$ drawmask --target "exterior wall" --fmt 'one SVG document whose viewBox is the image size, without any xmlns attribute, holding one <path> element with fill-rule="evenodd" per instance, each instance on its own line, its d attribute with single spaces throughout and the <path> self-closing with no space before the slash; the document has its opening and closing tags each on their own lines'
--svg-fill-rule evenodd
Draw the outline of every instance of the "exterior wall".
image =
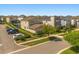
<svg viewBox="0 0 79 59">
<path fill-rule="evenodd" d="M 4 21 L 3 17 L 0 17 L 0 24 L 3 24 L 3 19 Z"/>
<path fill-rule="evenodd" d="M 66 26 L 68 29 L 71 25 L 71 16 L 66 16 L 65 18 L 66 22 Z"/>
<path fill-rule="evenodd" d="M 43 25 L 44 24 L 48 25 L 47 21 L 43 21 Z"/>
<path fill-rule="evenodd" d="M 18 17 L 19 22 L 20 21 L 24 19 L 22 17 Z"/>
<path fill-rule="evenodd" d="M 73 18 L 72 20 L 71 18 L 71 25 L 77 27 L 79 27 L 79 19 L 77 18 L 78 19 Z"/>
<path fill-rule="evenodd" d="M 50 25 L 54 27 L 55 27 L 55 19 L 53 15 L 51 18 L 50 16 L 50 20 L 45 20 L 44 19 L 43 24 Z"/>
<path fill-rule="evenodd" d="M 75 24 L 75 20 L 73 18 L 71 21 L 71 25 L 74 26 Z"/>
<path fill-rule="evenodd" d="M 62 16 L 55 16 L 55 26 L 56 28 L 60 28 L 61 26 L 61 18 L 60 17 Z"/>
<path fill-rule="evenodd" d="M 65 16 L 61 18 L 61 26 L 70 27 L 71 25 L 71 16 Z"/>
<path fill-rule="evenodd" d="M 79 28 L 79 19 L 77 19 L 76 22 L 76 27 Z"/>
<path fill-rule="evenodd" d="M 66 26 L 68 28 L 71 26 L 77 26 L 75 27 L 79 28 L 79 19 L 72 19 L 71 16 L 66 16 L 62 18 L 59 18 L 62 16 L 52 16 L 51 18 L 50 16 L 50 21 L 43 21 L 43 24 L 48 24 L 54 26 L 52 27 L 57 27 L 58 28 L 62 26 Z"/>
<path fill-rule="evenodd" d="M 52 25 L 51 22 L 52 21 L 43 21 L 43 24 L 49 25 L 47 24 Z"/>
<path fill-rule="evenodd" d="M 27 21 L 21 21 L 21 28 L 33 33 L 35 33 L 37 32 L 31 29 L 29 29 L 29 22 Z"/>
<path fill-rule="evenodd" d="M 26 29 L 29 29 L 29 22 L 27 20 L 26 25 Z"/>
<path fill-rule="evenodd" d="M 66 20 L 61 20 L 61 26 L 66 26 L 66 22 L 67 24 Z"/>
<path fill-rule="evenodd" d="M 21 21 L 21 28 L 25 29 L 29 29 L 29 22 L 27 21 Z"/>
<path fill-rule="evenodd" d="M 54 27 L 55 27 L 55 17 L 53 16 L 51 17 L 50 18 L 50 23 L 48 23 Z"/>
<path fill-rule="evenodd" d="M 0 20 L 3 21 L 5 19 L 2 17 L 0 17 Z"/>
<path fill-rule="evenodd" d="M 77 28 L 79 28 L 79 20 L 77 23 Z"/>
<path fill-rule="evenodd" d="M 8 17 L 6 17 L 6 21 L 9 22 L 10 22 L 10 18 Z"/>
<path fill-rule="evenodd" d="M 50 20 L 42 21 L 44 22 L 42 23 L 47 25 L 48 24 L 54 27 L 58 27 L 57 28 L 61 27 L 61 20 L 59 16 L 52 16 L 51 15 Z"/>
</svg>

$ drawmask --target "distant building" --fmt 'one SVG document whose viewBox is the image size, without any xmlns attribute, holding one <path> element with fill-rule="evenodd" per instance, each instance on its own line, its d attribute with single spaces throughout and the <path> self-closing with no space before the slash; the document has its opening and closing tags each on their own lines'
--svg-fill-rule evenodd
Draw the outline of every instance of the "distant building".
<svg viewBox="0 0 79 59">
<path fill-rule="evenodd" d="M 16 18 L 20 21 L 23 20 L 25 16 L 18 16 L 18 18 Z"/>
<path fill-rule="evenodd" d="M 61 26 L 65 26 L 66 28 L 66 22 L 67 24 L 66 20 L 62 19 L 64 20 L 61 20 Z"/>
<path fill-rule="evenodd" d="M 0 24 L 2 24 L 4 19 L 3 17 L 0 17 Z"/>
<path fill-rule="evenodd" d="M 79 28 L 79 20 L 77 20 L 76 23 L 76 27 Z"/>
<path fill-rule="evenodd" d="M 6 21 L 9 22 L 10 22 L 10 17 L 6 17 Z"/>
<path fill-rule="evenodd" d="M 1 15 L 0 20 L 3 21 L 4 19 L 3 15 L 2 17 Z"/>
<path fill-rule="evenodd" d="M 71 26 L 74 26 L 76 27 L 79 28 L 79 16 L 24 16 L 24 15 L 21 15 L 21 16 L 6 16 L 6 17 L 3 17 L 2 18 L 0 17 L 1 20 L 4 20 L 4 18 L 6 18 L 6 20 L 7 22 L 10 22 L 15 25 L 18 29 L 20 27 L 26 30 L 32 31 L 32 32 L 41 30 L 42 27 L 43 26 L 43 24 L 50 25 L 52 26 L 60 29 L 61 27 L 64 27 L 64 26 L 68 28 L 70 28 Z M 33 30 L 35 30 L 33 31 Z"/>
<path fill-rule="evenodd" d="M 29 29 L 29 22 L 27 21 L 22 20 L 21 23 L 21 28 L 25 29 Z"/>
<path fill-rule="evenodd" d="M 79 28 L 79 16 L 73 16 L 72 19 L 75 27 Z"/>
<path fill-rule="evenodd" d="M 47 16 L 27 16 L 29 17 L 25 17 L 24 20 L 21 20 L 21 28 L 22 28 L 29 31 L 34 33 L 41 30 L 41 29 L 43 25 L 43 20 L 47 20 L 51 19 Z"/>
<path fill-rule="evenodd" d="M 47 24 L 52 26 L 55 27 L 60 28 L 61 24 L 61 21 L 60 16 L 51 16 L 49 20 L 43 20 L 43 24 L 46 24 L 47 26 Z"/>
<path fill-rule="evenodd" d="M 72 19 L 71 21 L 71 25 L 74 26 L 75 26 L 76 21 Z"/>
<path fill-rule="evenodd" d="M 70 28 L 71 24 L 71 16 L 65 16 L 66 23 L 66 27 L 69 28 Z"/>
</svg>

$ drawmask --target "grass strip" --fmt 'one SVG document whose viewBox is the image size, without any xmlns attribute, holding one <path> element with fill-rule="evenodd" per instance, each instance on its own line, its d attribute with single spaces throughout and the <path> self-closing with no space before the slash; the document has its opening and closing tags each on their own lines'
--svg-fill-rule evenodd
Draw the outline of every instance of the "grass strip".
<svg viewBox="0 0 79 59">
<path fill-rule="evenodd" d="M 41 43 L 48 41 L 50 40 L 47 38 L 46 39 L 36 40 L 38 41 L 29 42 L 22 45 L 26 45 L 31 46 Z"/>
</svg>

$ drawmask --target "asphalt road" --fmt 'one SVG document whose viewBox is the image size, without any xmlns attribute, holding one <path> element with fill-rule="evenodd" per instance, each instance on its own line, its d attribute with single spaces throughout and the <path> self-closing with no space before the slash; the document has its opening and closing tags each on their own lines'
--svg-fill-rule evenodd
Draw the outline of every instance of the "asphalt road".
<svg viewBox="0 0 79 59">
<path fill-rule="evenodd" d="M 14 51 L 18 49 L 23 48 L 23 46 L 19 46 L 17 45 L 12 37 L 10 37 L 6 31 L 6 29 L 4 25 L 0 25 L 0 44 L 2 44 L 2 46 L 0 46 L 0 53 L 8 53 Z"/>
<path fill-rule="evenodd" d="M 30 48 L 19 51 L 14 53 L 15 54 L 55 54 L 60 51 L 60 50 L 65 48 L 71 45 L 67 43 L 69 42 L 63 41 L 57 41 L 59 42 L 50 41 L 50 42 L 40 45 Z"/>
</svg>

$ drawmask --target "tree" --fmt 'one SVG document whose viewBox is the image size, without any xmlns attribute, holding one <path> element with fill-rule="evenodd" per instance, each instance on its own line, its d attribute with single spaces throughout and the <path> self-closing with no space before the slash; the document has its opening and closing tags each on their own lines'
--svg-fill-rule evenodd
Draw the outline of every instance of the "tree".
<svg viewBox="0 0 79 59">
<path fill-rule="evenodd" d="M 79 46 L 79 32 L 77 31 L 70 31 L 72 32 L 68 32 L 64 37 L 64 39 L 68 41 L 71 45 L 78 46 Z"/>
<path fill-rule="evenodd" d="M 42 36 L 44 36 L 44 32 L 42 31 L 37 31 L 37 35 L 41 37 Z"/>
<path fill-rule="evenodd" d="M 56 33 L 56 28 L 52 27 L 54 26 L 48 25 L 43 25 L 43 31 L 44 33 L 49 35 L 55 33 Z"/>
</svg>

